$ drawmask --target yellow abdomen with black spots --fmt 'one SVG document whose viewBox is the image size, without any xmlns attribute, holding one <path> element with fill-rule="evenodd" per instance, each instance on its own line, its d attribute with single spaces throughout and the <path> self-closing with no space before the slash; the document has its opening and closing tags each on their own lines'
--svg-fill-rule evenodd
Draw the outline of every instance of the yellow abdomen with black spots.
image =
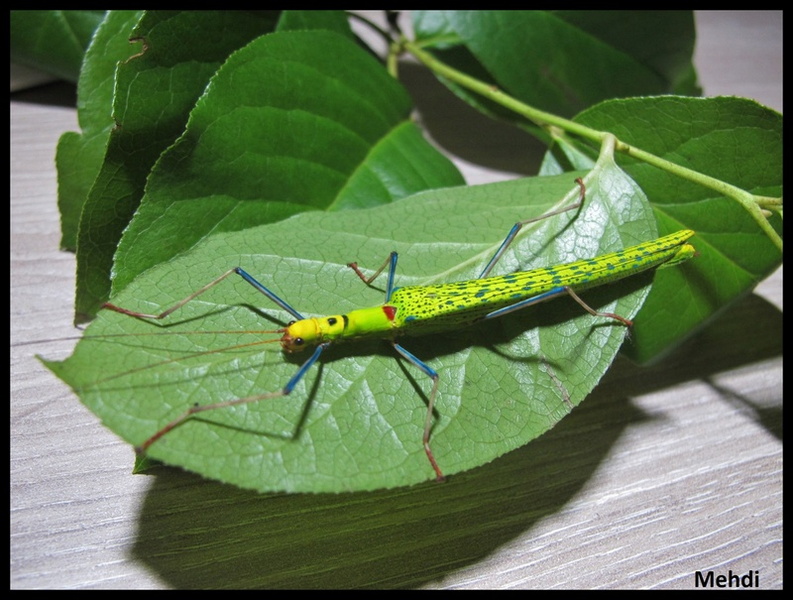
<svg viewBox="0 0 793 600">
<path fill-rule="evenodd" d="M 693 235 L 693 231 L 683 230 L 665 237 L 594 258 L 581 260 L 566 264 L 505 275 L 438 285 L 412 286 L 395 289 L 388 304 L 393 305 L 396 310 L 394 321 L 402 334 L 421 335 L 472 324 L 494 311 L 566 286 L 578 291 L 620 279 L 651 268 L 670 266 L 686 260 L 694 255 L 695 249 L 684 242 Z"/>
</svg>

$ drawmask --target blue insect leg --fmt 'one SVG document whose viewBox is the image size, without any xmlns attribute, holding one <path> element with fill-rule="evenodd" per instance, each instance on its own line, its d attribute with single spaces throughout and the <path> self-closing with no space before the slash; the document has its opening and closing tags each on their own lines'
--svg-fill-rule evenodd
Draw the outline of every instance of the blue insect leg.
<svg viewBox="0 0 793 600">
<path fill-rule="evenodd" d="M 322 353 L 330 344 L 326 343 L 318 346 L 313 353 L 303 364 L 282 390 L 277 392 L 262 394 L 226 401 L 204 405 L 194 405 L 178 417 L 159 430 L 136 449 L 139 453 L 145 453 L 150 446 L 165 435 L 188 420 L 197 413 L 261 401 L 267 399 L 273 399 L 288 395 L 307 372 L 319 358 Z"/>
<path fill-rule="evenodd" d="M 275 294 L 240 267 L 236 267 L 233 271 L 242 277 L 251 285 L 267 297 L 276 304 L 288 312 L 297 319 L 300 320 L 304 319 L 304 316 L 292 307 L 285 301 Z"/>
<path fill-rule="evenodd" d="M 437 392 L 439 377 L 438 373 L 429 366 L 396 342 L 392 342 L 394 349 L 403 357 L 414 365 L 431 378 L 433 382 L 433 386 L 429 397 L 423 437 L 423 445 L 428 459 L 436 474 L 436 480 L 440 482 L 446 480 L 436 460 L 429 444 L 431 431 L 433 422 L 433 415 L 435 399 Z"/>
<path fill-rule="evenodd" d="M 572 210 L 580 208 L 583 204 L 585 197 L 586 189 L 582 179 L 578 178 L 575 180 L 579 187 L 579 198 L 577 202 L 568 206 L 549 212 L 537 217 L 515 223 L 498 249 L 478 277 L 478 279 L 485 278 L 496 264 L 524 226 L 530 223 L 534 222 Z"/>
</svg>

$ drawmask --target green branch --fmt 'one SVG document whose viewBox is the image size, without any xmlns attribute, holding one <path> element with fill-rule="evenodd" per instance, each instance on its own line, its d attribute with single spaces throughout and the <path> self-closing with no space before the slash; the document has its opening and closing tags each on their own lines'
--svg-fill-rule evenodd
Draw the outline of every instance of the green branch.
<svg viewBox="0 0 793 600">
<path fill-rule="evenodd" d="M 522 116 L 549 133 L 552 138 L 558 138 L 561 130 L 600 145 L 611 133 L 594 129 L 554 114 L 543 111 L 528 105 L 512 97 L 496 87 L 468 75 L 441 62 L 414 42 L 402 38 L 399 46 L 413 55 L 424 65 L 438 75 L 472 91 Z M 713 190 L 740 203 L 777 247 L 782 251 L 782 240 L 767 220 L 769 211 L 781 211 L 782 199 L 757 196 L 726 182 L 672 162 L 624 142 L 616 140 L 615 150 L 680 177 Z"/>
</svg>

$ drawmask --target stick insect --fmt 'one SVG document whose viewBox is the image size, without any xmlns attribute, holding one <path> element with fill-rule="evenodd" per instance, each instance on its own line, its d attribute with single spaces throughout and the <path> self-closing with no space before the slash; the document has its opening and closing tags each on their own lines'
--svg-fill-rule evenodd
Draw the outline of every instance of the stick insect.
<svg viewBox="0 0 793 600">
<path fill-rule="evenodd" d="M 490 273 L 523 226 L 529 223 L 580 207 L 586 196 L 585 182 L 578 178 L 579 196 L 577 203 L 535 218 L 516 223 L 493 256 L 476 279 L 435 285 L 396 287 L 395 280 L 398 257 L 393 251 L 380 268 L 367 277 L 355 262 L 347 264 L 367 286 L 388 269 L 384 303 L 373 307 L 354 310 L 347 313 L 320 317 L 306 317 L 240 267 L 231 269 L 169 308 L 158 314 L 141 313 L 106 302 L 103 308 L 144 320 L 162 320 L 233 274 L 237 274 L 271 301 L 294 317 L 285 327 L 268 332 L 280 335 L 280 343 L 285 353 L 312 352 L 281 390 L 191 407 L 159 429 L 136 448 L 143 454 L 155 443 L 198 413 L 288 396 L 321 356 L 333 345 L 375 338 L 386 340 L 395 352 L 432 380 L 432 388 L 428 398 L 422 440 L 423 449 L 438 481 L 443 481 L 445 477 L 431 447 L 431 433 L 434 421 L 434 409 L 440 378 L 438 372 L 404 347 L 401 342 L 403 337 L 435 335 L 506 315 L 562 295 L 568 295 L 593 316 L 612 320 L 629 327 L 633 323 L 620 315 L 595 311 L 579 297 L 578 292 L 652 269 L 677 265 L 695 255 L 695 250 L 687 241 L 695 232 L 684 230 L 616 252 L 565 264 L 496 276 Z"/>
</svg>

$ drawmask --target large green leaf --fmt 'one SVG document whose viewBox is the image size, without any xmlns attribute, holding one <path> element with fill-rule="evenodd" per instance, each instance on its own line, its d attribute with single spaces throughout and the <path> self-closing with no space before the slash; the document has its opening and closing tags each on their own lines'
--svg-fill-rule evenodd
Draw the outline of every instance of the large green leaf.
<svg viewBox="0 0 793 600">
<path fill-rule="evenodd" d="M 618 154 L 616 158 L 647 195 L 653 208 L 661 235 L 685 228 L 697 231 L 700 257 L 689 269 L 701 283 L 692 287 L 674 268 L 659 273 L 647 304 L 634 329 L 634 344 L 628 349 L 632 358 L 641 362 L 654 358 L 692 332 L 734 300 L 747 293 L 781 264 L 782 253 L 746 209 L 733 199 L 715 190 L 638 160 Z M 726 97 L 721 98 L 656 97 L 606 101 L 576 116 L 575 121 L 601 131 L 609 131 L 623 141 L 671 162 L 754 194 L 782 197 L 782 116 L 748 99 Z M 560 147 L 576 168 L 583 168 L 582 153 L 589 153 L 593 164 L 598 148 L 565 140 Z M 781 218 L 777 215 L 771 218 L 771 223 L 781 235 Z M 550 154 L 543 171 L 552 172 Z"/>
<path fill-rule="evenodd" d="M 139 190 L 127 179 L 129 171 L 141 170 L 145 174 L 163 149 L 181 133 L 189 112 L 208 81 L 208 76 L 230 52 L 245 44 L 254 36 L 275 29 L 322 28 L 350 34 L 345 15 L 337 11 L 229 13 L 217 20 L 212 12 L 186 14 L 151 10 L 141 22 L 143 11 L 115 11 L 108 11 L 96 31 L 83 61 L 78 90 L 78 115 L 81 133 L 67 132 L 60 139 L 57 159 L 63 248 L 76 249 L 78 223 L 89 192 L 105 160 L 105 168 L 93 202 L 101 205 L 118 204 L 128 195 L 130 207 L 143 195 L 142 183 Z M 115 144 L 106 158 L 105 154 L 111 134 L 124 142 Z M 129 60 L 133 55 L 141 55 L 142 40 L 146 40 L 146 57 L 136 56 L 136 60 Z M 224 26 L 223 40 L 215 40 L 218 26 Z M 111 256 L 120 235 L 120 229 L 109 248 Z M 201 60 L 202 68 L 189 68 L 195 60 Z M 115 76 L 117 68 L 120 76 L 118 89 Z M 202 38 L 201 52 L 194 51 Z M 137 85 L 139 76 L 147 85 Z M 112 129 L 123 122 L 123 128 Z M 129 43 L 132 36 L 137 43 Z"/>
<path fill-rule="evenodd" d="M 353 43 L 331 32 L 307 31 L 274 34 L 260 38 L 233 55 L 221 68 L 191 114 L 185 133 L 161 158 L 152 173 L 141 206 L 123 238 L 117 254 L 114 290 L 122 289 L 136 274 L 189 248 L 211 233 L 239 230 L 275 221 L 306 210 L 369 206 L 386 203 L 419 190 L 462 183 L 462 178 L 448 160 L 430 146 L 410 119 L 410 98 L 379 64 Z"/>
<path fill-rule="evenodd" d="M 176 302 L 231 267 L 240 265 L 306 315 L 336 313 L 382 302 L 382 291 L 365 287 L 345 264 L 352 259 L 373 270 L 392 249 L 400 252 L 397 285 L 445 282 L 475 278 L 513 223 L 570 202 L 578 193 L 571 174 L 481 186 L 425 192 L 390 205 L 358 211 L 301 214 L 276 224 L 211 237 L 191 251 L 138 277 L 113 302 L 133 310 L 156 312 Z M 258 490 L 321 491 L 361 490 L 413 484 L 435 477 L 421 444 L 430 381 L 413 366 L 397 359 L 386 343 L 368 342 L 333 346 L 288 397 L 203 413 L 178 427 L 150 447 L 149 456 L 223 481 Z M 169 317 L 166 326 L 103 310 L 67 362 L 49 365 L 111 429 L 133 444 L 139 444 L 194 403 L 204 404 L 281 389 L 307 356 L 283 355 L 276 344 L 205 352 L 277 336 L 243 332 L 276 328 L 291 318 L 239 279 L 222 282 Z M 560 300 L 443 336 L 403 339 L 404 345 L 441 374 L 431 445 L 442 469 L 448 475 L 480 465 L 533 439 L 554 425 L 585 397 L 607 369 L 627 333 L 625 327 L 584 313 L 575 302 Z M 529 225 L 497 266 L 500 273 L 561 263 L 610 251 L 654 237 L 654 220 L 640 190 L 612 163 L 604 159 L 587 177 L 588 198 L 579 215 L 567 213 Z M 641 276 L 586 293 L 590 305 L 631 317 L 641 305 L 649 278 Z"/>
<path fill-rule="evenodd" d="M 693 13 L 686 11 L 412 11 L 417 40 L 446 63 L 484 81 L 489 81 L 512 96 L 534 107 L 561 116 L 571 116 L 596 103 L 609 98 L 668 93 L 698 94 L 692 60 L 695 37 Z M 478 108 L 512 120 L 515 116 L 455 85 L 449 84 L 453 91 Z"/>
<path fill-rule="evenodd" d="M 82 215 L 78 252 L 78 320 L 93 313 L 109 295 L 111 267 L 116 291 L 141 271 L 194 245 L 210 232 L 237 230 L 281 219 L 302 210 L 370 206 L 424 189 L 463 182 L 451 163 L 428 145 L 409 119 L 410 101 L 402 89 L 369 54 L 343 36 L 327 31 L 282 31 L 259 39 L 233 54 L 204 91 L 207 81 L 232 50 L 273 24 L 254 20 L 244 28 L 230 27 L 235 33 L 220 47 L 205 50 L 200 70 L 192 63 L 201 57 L 187 51 L 189 37 L 218 28 L 218 21 L 206 15 L 147 13 L 134 34 L 146 39 L 146 51 L 117 70 L 116 119 L 123 125 L 112 134 L 105 160 Z M 332 13 L 312 14 L 304 19 L 281 17 L 279 29 L 311 23 L 339 29 Z M 150 171 L 161 151 L 180 134 L 179 140 Z M 117 250 L 122 230 L 126 237 Z"/>
</svg>

